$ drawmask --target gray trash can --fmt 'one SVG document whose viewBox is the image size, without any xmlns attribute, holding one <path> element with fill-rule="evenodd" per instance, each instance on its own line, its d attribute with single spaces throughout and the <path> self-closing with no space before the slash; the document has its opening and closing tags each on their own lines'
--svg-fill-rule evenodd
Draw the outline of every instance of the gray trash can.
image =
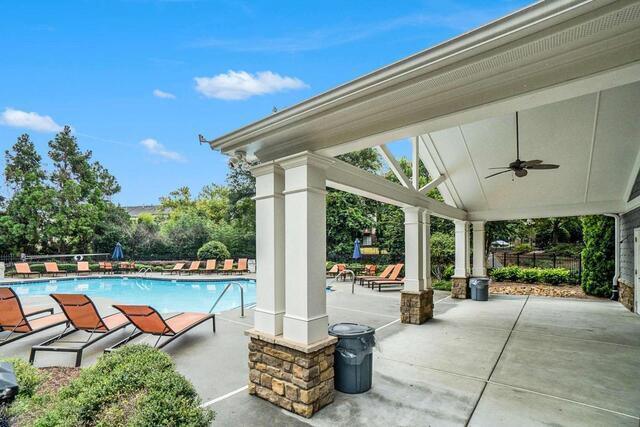
<svg viewBox="0 0 640 427">
<path fill-rule="evenodd" d="M 366 392 L 371 388 L 373 359 L 372 354 L 375 343 L 375 330 L 369 326 L 350 323 L 338 323 L 329 327 L 329 334 L 338 337 L 334 359 L 335 375 L 334 379 L 335 389 L 342 392 L 353 394 Z"/>
<path fill-rule="evenodd" d="M 488 301 L 489 279 L 485 278 L 472 278 L 470 281 L 471 299 L 477 301 Z"/>
</svg>

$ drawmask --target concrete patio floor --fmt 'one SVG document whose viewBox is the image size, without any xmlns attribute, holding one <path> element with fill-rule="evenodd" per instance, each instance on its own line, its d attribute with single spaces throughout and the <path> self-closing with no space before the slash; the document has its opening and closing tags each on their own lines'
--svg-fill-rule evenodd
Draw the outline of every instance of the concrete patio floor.
<svg viewBox="0 0 640 427">
<path fill-rule="evenodd" d="M 640 419 L 640 317 L 628 312 L 617 302 L 536 297 L 494 296 L 487 302 L 451 300 L 447 292 L 435 291 L 435 318 L 421 326 L 399 324 L 399 293 L 370 291 L 356 286 L 356 295 L 350 293 L 351 284 L 340 282 L 327 298 L 330 323 L 347 321 L 368 324 L 377 328 L 378 345 L 374 353 L 374 386 L 369 392 L 358 395 L 336 394 L 335 402 L 308 420 L 279 409 L 260 399 L 247 394 L 247 339 L 242 332 L 252 326 L 253 312 L 249 309 L 243 319 L 237 309 L 217 315 L 218 332 L 213 336 L 209 325 L 203 324 L 165 348 L 176 362 L 177 367 L 194 385 L 204 404 L 216 411 L 215 425 L 234 426 L 281 425 L 302 426 L 419 425 L 524 426 L 533 425 L 638 426 Z M 27 357 L 30 346 L 44 340 L 53 334 L 43 333 L 0 348 L 0 357 L 13 356 Z M 73 365 L 73 354 L 40 353 L 35 366 Z M 124 331 L 86 351 L 82 366 L 90 365 L 106 346 L 128 334 Z M 26 303 L 52 305 L 49 297 L 28 297 Z M 113 301 L 98 299 L 98 309 L 107 314 Z"/>
</svg>

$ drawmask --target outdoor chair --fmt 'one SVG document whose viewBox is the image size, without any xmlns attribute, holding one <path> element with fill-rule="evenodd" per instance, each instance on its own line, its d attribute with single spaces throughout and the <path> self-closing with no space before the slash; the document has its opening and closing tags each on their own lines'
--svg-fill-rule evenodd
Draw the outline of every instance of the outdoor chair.
<svg viewBox="0 0 640 427">
<path fill-rule="evenodd" d="M 133 339 L 143 334 L 148 334 L 159 337 L 153 346 L 157 348 L 162 348 L 191 329 L 211 319 L 214 334 L 216 331 L 215 314 L 191 312 L 187 312 L 179 313 L 168 318 L 164 318 L 152 307 L 145 305 L 114 305 L 113 307 L 122 312 L 131 322 L 137 329 L 133 331 L 130 336 L 107 349 L 106 351 L 111 351 L 121 346 L 126 344 Z M 164 342 L 160 343 L 161 338 L 167 338 Z"/>
<path fill-rule="evenodd" d="M 35 275 L 39 276 L 38 277 L 42 274 L 38 272 L 32 272 L 28 263 L 15 263 L 14 267 L 15 267 L 16 272 L 15 273 L 17 276 L 18 274 L 24 276 L 22 277 L 27 277 Z"/>
<path fill-rule="evenodd" d="M 56 262 L 45 262 L 44 265 L 46 274 L 50 274 L 54 276 L 54 277 L 59 274 L 64 274 L 65 276 L 68 275 L 68 272 L 64 270 L 60 270 Z"/>
<path fill-rule="evenodd" d="M 379 293 L 382 289 L 382 287 L 403 286 L 404 282 L 404 278 L 398 278 L 402 269 L 404 266 L 404 264 L 396 264 L 392 272 L 387 279 L 381 279 L 369 281 L 369 285 L 370 285 L 372 289 L 377 285 Z"/>
<path fill-rule="evenodd" d="M 207 260 L 203 272 L 206 273 L 215 273 L 217 270 L 217 260 L 215 259 L 211 259 L 213 260 Z"/>
<path fill-rule="evenodd" d="M 346 269 L 346 265 L 344 264 L 336 264 L 328 271 L 327 272 L 327 276 L 330 277 L 335 277 L 339 275 L 340 273 Z"/>
<path fill-rule="evenodd" d="M 92 272 L 91 271 L 89 267 L 89 263 L 86 261 L 81 261 L 77 262 L 77 273 L 78 275 L 86 273 L 86 274 L 90 274 Z"/>
<path fill-rule="evenodd" d="M 223 268 L 219 271 L 223 274 L 231 274 L 233 271 L 233 266 L 234 260 L 232 259 L 227 259 L 224 261 Z"/>
<path fill-rule="evenodd" d="M 178 274 L 183 270 L 185 263 L 183 262 L 179 262 L 181 263 L 176 263 L 172 269 L 170 269 L 162 271 L 162 274 L 166 274 L 164 273 L 171 274 Z"/>
<path fill-rule="evenodd" d="M 193 261 L 188 268 L 188 269 L 182 271 L 191 274 L 199 272 L 200 262 L 201 261 Z"/>
<path fill-rule="evenodd" d="M 390 264 L 378 275 L 370 275 L 354 276 L 354 282 L 358 281 L 361 286 L 365 284 L 366 282 L 379 279 L 386 279 L 392 272 L 395 266 L 396 265 Z"/>
<path fill-rule="evenodd" d="M 246 258 L 241 258 L 239 260 L 238 258 L 237 268 L 232 272 L 236 273 L 241 274 L 248 272 L 248 259 Z"/>
<path fill-rule="evenodd" d="M 66 323 L 67 319 L 63 313 L 53 314 L 53 309 L 49 308 L 27 307 L 23 307 L 17 295 L 14 290 L 8 287 L 0 287 L 0 331 L 9 332 L 8 336 L 0 339 L 0 346 L 4 345 L 33 334 Z M 50 314 L 32 319 L 28 317 L 48 313 Z"/>
<path fill-rule="evenodd" d="M 43 351 L 76 353 L 75 367 L 81 366 L 83 350 L 91 345 L 130 324 L 128 318 L 121 313 L 115 313 L 104 317 L 100 316 L 92 300 L 85 295 L 79 294 L 51 294 L 52 298 L 57 302 L 69 322 L 63 332 L 39 345 L 32 346 L 29 362 L 33 364 L 37 351 Z M 85 340 L 64 340 L 64 338 L 78 331 L 84 331 L 89 333 L 89 337 Z M 78 346 L 57 345 L 59 344 L 81 344 Z"/>
<path fill-rule="evenodd" d="M 99 262 L 99 270 L 104 273 L 106 274 L 111 273 L 113 274 L 113 266 L 111 262 Z"/>
</svg>

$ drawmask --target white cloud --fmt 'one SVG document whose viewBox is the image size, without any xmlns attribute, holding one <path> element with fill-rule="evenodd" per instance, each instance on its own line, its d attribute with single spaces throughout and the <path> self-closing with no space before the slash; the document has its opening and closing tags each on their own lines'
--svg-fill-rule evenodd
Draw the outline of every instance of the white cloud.
<svg viewBox="0 0 640 427">
<path fill-rule="evenodd" d="M 276 73 L 269 71 L 264 71 L 253 74 L 243 71 L 231 71 L 211 77 L 196 77 L 196 90 L 209 98 L 213 98 L 227 100 L 243 100 L 257 95 L 261 95 L 288 90 L 300 89 L 308 87 L 302 80 L 294 77 L 282 76 Z"/>
<path fill-rule="evenodd" d="M 174 99 L 177 97 L 173 94 L 168 92 L 165 92 L 159 89 L 154 89 L 153 94 L 156 97 L 166 99 Z"/>
<path fill-rule="evenodd" d="M 186 161 L 185 157 L 181 154 L 177 152 L 168 150 L 160 143 L 156 140 L 152 138 L 148 138 L 141 141 L 140 140 L 140 144 L 145 147 L 148 152 L 152 154 L 163 158 L 167 160 L 182 162 Z"/>
<path fill-rule="evenodd" d="M 0 124 L 7 126 L 22 128 L 42 132 L 58 132 L 62 130 L 62 126 L 58 125 L 50 116 L 44 116 L 34 112 L 27 112 L 7 107 L 0 116 Z"/>
</svg>

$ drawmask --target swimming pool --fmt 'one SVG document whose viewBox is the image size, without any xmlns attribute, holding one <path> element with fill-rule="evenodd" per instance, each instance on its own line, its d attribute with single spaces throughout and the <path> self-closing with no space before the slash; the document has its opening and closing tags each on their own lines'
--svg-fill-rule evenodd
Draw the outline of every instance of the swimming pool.
<svg viewBox="0 0 640 427">
<path fill-rule="evenodd" d="M 120 303 L 150 305 L 160 312 L 167 313 L 185 311 L 208 312 L 215 301 L 221 294 L 226 286 L 231 281 L 210 281 L 164 280 L 147 278 L 119 277 L 106 278 L 102 277 L 89 278 L 57 279 L 41 281 L 14 283 L 10 285 L 19 296 L 35 296 L 48 295 L 52 293 L 66 293 L 85 294 L 91 297 L 104 297 Z M 238 286 L 231 286 L 224 295 L 215 308 L 215 312 L 229 310 L 240 306 L 240 286 L 244 289 L 244 306 L 255 304 L 256 298 L 256 289 L 255 280 L 233 280 Z"/>
</svg>

